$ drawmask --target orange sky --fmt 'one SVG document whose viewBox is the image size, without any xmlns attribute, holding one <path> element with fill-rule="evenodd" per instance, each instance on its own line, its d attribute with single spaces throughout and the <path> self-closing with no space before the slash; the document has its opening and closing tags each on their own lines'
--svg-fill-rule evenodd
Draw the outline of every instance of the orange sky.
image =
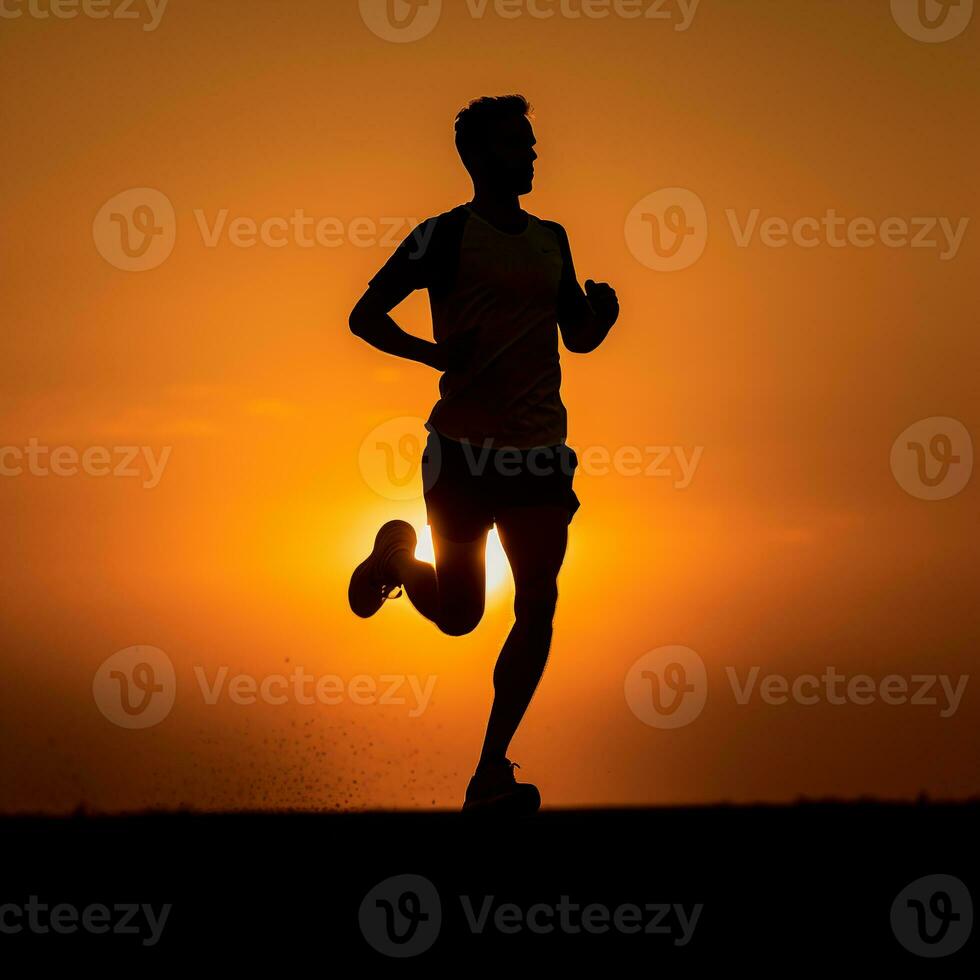
<svg viewBox="0 0 980 980">
<path fill-rule="evenodd" d="M 889 463 L 893 441 L 919 419 L 950 418 L 980 433 L 976 280 L 978 200 L 977 24 L 947 42 L 927 44 L 902 32 L 885 3 L 702 0 L 685 31 L 675 20 L 473 15 L 465 2 L 446 3 L 436 29 L 413 43 L 391 43 L 369 31 L 355 3 L 170 0 L 153 31 L 144 20 L 24 17 L 0 20 L 0 85 L 6 164 L 1 175 L 4 355 L 0 360 L 0 447 L 147 447 L 136 476 L 0 475 L 5 681 L 0 693 L 3 810 L 164 806 L 457 806 L 482 738 L 493 661 L 509 627 L 509 585 L 495 591 L 480 630 L 462 640 L 442 636 L 399 601 L 365 624 L 346 609 L 346 580 L 382 521 L 397 516 L 424 525 L 422 501 L 382 495 L 361 447 L 378 425 L 429 412 L 438 376 L 374 352 L 346 332 L 349 307 L 413 222 L 466 200 L 470 190 L 451 141 L 452 115 L 470 97 L 520 90 L 536 105 L 537 187 L 524 206 L 568 229 L 580 278 L 608 279 L 618 290 L 624 315 L 605 346 L 589 357 L 563 356 L 571 444 L 610 452 L 677 446 L 698 463 L 686 487 L 675 455 L 669 475 L 583 474 L 549 670 L 512 753 L 551 805 L 793 799 L 800 795 L 963 796 L 977 792 L 978 693 L 971 680 L 948 718 L 938 705 L 738 702 L 728 676 L 840 674 L 968 676 L 975 662 L 980 622 L 975 598 L 978 482 L 932 502 L 905 491 Z M 258 681 L 302 666 L 313 678 L 404 675 L 435 686 L 421 713 L 408 704 L 357 704 L 347 685 L 339 704 L 207 704 L 197 678 L 247 674 Z M 176 702 L 159 725 L 131 731 L 106 720 L 93 699 L 93 676 L 111 654 L 137 644 L 161 649 L 175 666 Z M 700 717 L 672 731 L 643 722 L 623 697 L 627 673 L 644 653 L 670 644 L 692 648 L 705 664 L 709 695 Z M 708 232 L 703 255 L 685 270 L 655 271 L 633 254 L 623 228 L 635 204 L 662 188 L 686 188 L 704 203 Z M 93 223 L 107 201 L 135 187 L 159 191 L 175 209 L 173 253 L 154 269 L 126 272 L 101 255 Z M 738 244 L 738 231 L 756 208 L 759 219 L 868 218 L 876 230 L 869 247 Z M 964 233 L 955 248 L 887 247 L 881 223 L 927 217 Z M 238 217 L 269 226 L 278 242 L 241 247 L 228 230 Z M 299 213 L 324 224 L 324 242 L 305 247 L 287 223 Z M 428 305 L 416 295 L 398 313 L 404 326 L 425 333 Z"/>
</svg>

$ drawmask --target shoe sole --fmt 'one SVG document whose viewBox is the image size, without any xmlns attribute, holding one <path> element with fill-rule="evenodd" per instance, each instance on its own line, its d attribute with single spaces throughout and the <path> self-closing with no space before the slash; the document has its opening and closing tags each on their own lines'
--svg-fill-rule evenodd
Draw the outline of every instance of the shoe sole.
<svg viewBox="0 0 980 980">
<path fill-rule="evenodd" d="M 414 529 L 405 521 L 392 521 L 384 525 L 377 533 L 371 554 L 356 568 L 351 577 L 348 592 L 348 599 L 351 610 L 360 618 L 367 619 L 376 614 L 384 602 L 380 588 L 375 584 L 372 572 L 375 561 L 384 539 L 393 525 L 402 525 L 415 535 Z"/>
<path fill-rule="evenodd" d="M 536 813 L 541 808 L 541 798 L 538 789 L 530 784 L 518 784 L 517 791 L 470 803 L 464 803 L 462 812 L 469 817 L 497 817 L 524 816 Z"/>
</svg>

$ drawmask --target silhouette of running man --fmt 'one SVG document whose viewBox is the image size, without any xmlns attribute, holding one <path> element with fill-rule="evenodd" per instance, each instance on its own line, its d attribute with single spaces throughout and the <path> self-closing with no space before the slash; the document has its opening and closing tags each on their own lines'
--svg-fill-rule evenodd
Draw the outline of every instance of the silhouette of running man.
<svg viewBox="0 0 980 980">
<path fill-rule="evenodd" d="M 600 345 L 620 315 L 616 294 L 608 284 L 588 281 L 584 293 L 577 281 L 567 237 L 562 226 L 524 212 L 518 199 L 532 190 L 536 142 L 525 97 L 514 95 L 476 99 L 458 114 L 455 124 L 457 150 L 474 183 L 473 201 L 422 223 L 394 252 L 349 316 L 352 332 L 383 352 L 425 364 L 441 372 L 440 398 L 430 416 L 422 469 L 425 502 L 434 545 L 435 567 L 415 559 L 416 535 L 410 524 L 393 520 L 379 530 L 372 553 L 352 574 L 349 602 L 357 616 L 370 617 L 401 587 L 416 609 L 448 635 L 471 633 L 482 618 L 485 601 L 485 548 L 489 530 L 495 523 L 515 580 L 515 622 L 499 656 L 493 675 L 494 698 L 481 756 L 466 792 L 463 811 L 532 812 L 541 805 L 536 787 L 516 781 L 507 752 L 541 678 L 549 653 L 558 592 L 557 577 L 565 556 L 569 524 L 580 503 L 571 486 L 577 461 L 567 442 L 566 412 L 560 397 L 559 332 L 568 351 L 588 354 Z M 388 314 L 416 288 L 429 291 L 435 343 L 405 333 Z"/>
</svg>

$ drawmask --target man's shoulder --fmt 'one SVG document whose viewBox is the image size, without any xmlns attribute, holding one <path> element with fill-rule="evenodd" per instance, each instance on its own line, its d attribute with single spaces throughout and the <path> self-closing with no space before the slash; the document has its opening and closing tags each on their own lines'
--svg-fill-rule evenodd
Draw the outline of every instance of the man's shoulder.
<svg viewBox="0 0 980 980">
<path fill-rule="evenodd" d="M 430 228 L 442 224 L 446 224 L 452 222 L 465 222 L 469 215 L 468 208 L 464 205 L 459 205 L 441 213 L 426 218 L 420 222 L 416 229 Z"/>
<path fill-rule="evenodd" d="M 461 237 L 469 213 L 465 206 L 460 205 L 449 210 L 426 218 L 413 228 L 405 239 L 406 243 L 413 243 L 416 249 L 426 249 L 434 241 L 441 243 L 452 242 Z"/>
<path fill-rule="evenodd" d="M 563 226 L 558 222 L 553 220 L 541 218 L 535 215 L 528 214 L 530 218 L 553 234 L 557 236 L 560 241 L 567 242 L 567 234 Z"/>
</svg>

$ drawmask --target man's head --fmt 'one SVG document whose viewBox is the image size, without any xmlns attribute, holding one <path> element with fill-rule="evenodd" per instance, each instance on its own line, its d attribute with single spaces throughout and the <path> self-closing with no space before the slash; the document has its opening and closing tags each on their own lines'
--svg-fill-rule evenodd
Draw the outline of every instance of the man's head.
<svg viewBox="0 0 980 980">
<path fill-rule="evenodd" d="M 531 106 L 522 95 L 484 97 L 473 101 L 457 115 L 455 125 L 456 145 L 463 163 L 476 185 L 496 190 L 524 194 L 531 192 L 534 174 L 533 162 L 538 157 L 533 148 L 536 142 L 529 118 Z"/>
</svg>

